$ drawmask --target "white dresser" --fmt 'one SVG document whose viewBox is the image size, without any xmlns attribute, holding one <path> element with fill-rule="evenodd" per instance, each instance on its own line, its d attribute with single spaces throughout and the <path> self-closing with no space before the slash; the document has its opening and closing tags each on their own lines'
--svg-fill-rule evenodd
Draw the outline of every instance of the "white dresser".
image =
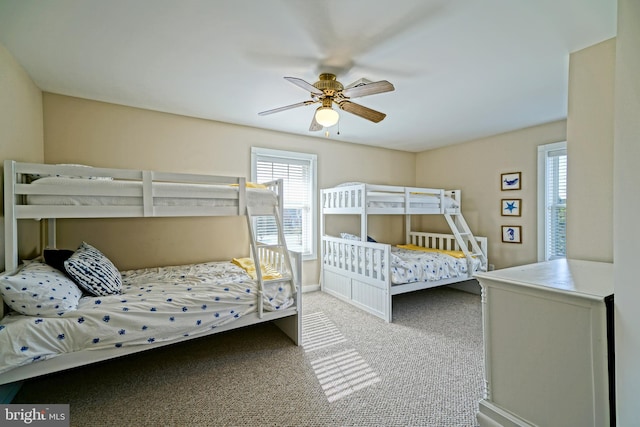
<svg viewBox="0 0 640 427">
<path fill-rule="evenodd" d="M 477 274 L 482 290 L 483 325 L 485 362 L 486 396 L 480 403 L 477 418 L 480 426 L 524 426 L 601 427 L 615 424 L 613 373 L 613 264 L 563 259 Z"/>
</svg>

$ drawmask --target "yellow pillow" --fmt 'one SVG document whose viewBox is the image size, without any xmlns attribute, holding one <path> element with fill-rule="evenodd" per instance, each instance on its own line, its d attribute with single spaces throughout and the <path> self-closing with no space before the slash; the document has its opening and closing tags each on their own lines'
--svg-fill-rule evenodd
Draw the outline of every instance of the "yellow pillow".
<svg viewBox="0 0 640 427">
<path fill-rule="evenodd" d="M 246 188 L 252 188 L 267 189 L 268 187 L 266 185 L 257 183 L 250 182 L 246 182 L 245 185 Z M 232 186 L 239 186 L 239 184 L 229 184 Z"/>
<path fill-rule="evenodd" d="M 421 251 L 426 252 L 433 252 L 446 254 L 456 258 L 465 258 L 464 252 L 460 251 L 444 250 L 433 248 L 426 248 L 411 244 L 405 245 L 397 245 L 398 248 Z"/>
<path fill-rule="evenodd" d="M 257 275 L 254 262 L 251 258 L 234 258 L 231 262 L 245 270 L 254 280 L 257 279 Z M 270 265 L 265 263 L 261 263 L 261 272 L 263 280 L 277 279 L 283 276 L 274 268 Z"/>
</svg>

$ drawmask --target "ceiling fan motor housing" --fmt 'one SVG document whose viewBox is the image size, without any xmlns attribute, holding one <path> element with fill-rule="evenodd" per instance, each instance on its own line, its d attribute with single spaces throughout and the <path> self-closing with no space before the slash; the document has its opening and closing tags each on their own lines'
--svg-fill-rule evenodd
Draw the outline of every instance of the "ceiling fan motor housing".
<svg viewBox="0 0 640 427">
<path fill-rule="evenodd" d="M 320 90 L 322 90 L 326 96 L 334 96 L 338 92 L 343 90 L 343 85 L 336 80 L 336 75 L 329 73 L 324 73 L 319 75 L 319 81 L 315 82 L 313 86 Z"/>
</svg>

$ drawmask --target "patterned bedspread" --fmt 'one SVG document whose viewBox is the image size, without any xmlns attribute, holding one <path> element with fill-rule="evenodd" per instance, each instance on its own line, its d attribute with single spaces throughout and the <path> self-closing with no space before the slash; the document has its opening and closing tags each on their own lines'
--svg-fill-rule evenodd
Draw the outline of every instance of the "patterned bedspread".
<svg viewBox="0 0 640 427">
<path fill-rule="evenodd" d="M 395 247 L 391 247 L 391 280 L 393 284 L 400 284 L 424 281 L 433 281 L 442 280 L 467 275 L 467 263 L 466 258 L 458 258 L 443 253 L 433 252 L 426 252 L 406 249 Z M 480 265 L 480 260 L 476 259 L 473 267 L 476 272 Z"/>
<path fill-rule="evenodd" d="M 186 336 L 194 336 L 228 323 L 249 313 L 257 311 L 257 283 L 248 276 L 244 270 L 230 262 L 212 262 L 183 266 L 122 271 L 123 285 L 121 294 L 102 297 L 82 297 L 77 310 L 67 312 L 58 317 L 37 317 L 10 313 L 0 321 L 0 372 L 4 372 L 14 367 L 50 358 L 63 353 L 92 349 L 116 348 L 172 340 Z M 294 304 L 290 287 L 282 284 L 271 284 L 272 288 L 266 288 L 263 297 L 265 310 L 272 311 L 284 309 Z"/>
</svg>

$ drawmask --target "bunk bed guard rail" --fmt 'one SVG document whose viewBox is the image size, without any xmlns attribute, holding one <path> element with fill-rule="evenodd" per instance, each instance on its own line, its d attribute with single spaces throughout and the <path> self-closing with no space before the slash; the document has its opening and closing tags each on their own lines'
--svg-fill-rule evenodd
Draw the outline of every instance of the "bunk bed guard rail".
<svg viewBox="0 0 640 427">
<path fill-rule="evenodd" d="M 56 165 L 25 163 L 8 160 L 4 160 L 4 192 L 5 270 L 11 270 L 17 268 L 17 219 L 88 218 L 182 216 L 228 216 L 245 215 L 247 203 L 246 182 L 245 177 L 235 177 L 179 173 L 171 173 L 124 169 L 96 168 L 79 165 Z M 128 201 L 112 205 L 67 206 L 56 204 L 29 205 L 26 200 L 32 196 L 117 197 Z M 44 177 L 87 178 L 98 181 L 112 181 L 120 185 L 116 186 L 97 185 L 87 189 L 80 186 L 67 186 L 64 182 L 47 185 L 31 185 L 36 179 Z M 238 190 L 217 192 L 215 199 L 228 199 L 229 203 L 214 206 L 202 205 L 196 202 L 191 204 L 181 204 L 179 199 L 206 199 L 212 197 L 205 191 L 189 193 L 182 190 L 182 185 L 192 188 L 230 188 L 235 185 Z M 158 203 L 161 198 L 170 198 L 179 201 L 169 206 Z M 273 182 L 275 192 L 282 192 L 281 183 Z"/>
</svg>

